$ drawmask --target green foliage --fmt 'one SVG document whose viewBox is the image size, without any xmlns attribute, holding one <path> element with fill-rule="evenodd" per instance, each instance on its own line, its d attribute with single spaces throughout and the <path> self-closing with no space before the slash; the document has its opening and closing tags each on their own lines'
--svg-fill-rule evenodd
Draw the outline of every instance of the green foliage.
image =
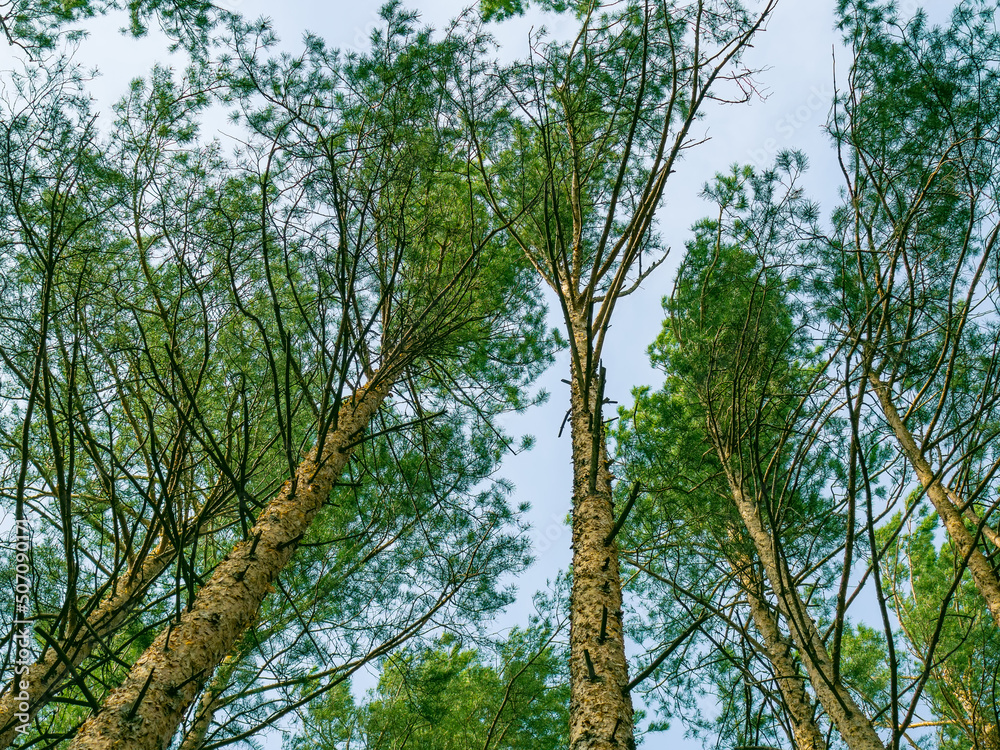
<svg viewBox="0 0 1000 750">
<path fill-rule="evenodd" d="M 942 538 L 940 522 L 936 514 L 920 508 L 904 527 L 899 514 L 879 533 L 887 540 L 895 534 L 887 553 L 888 581 L 892 591 L 892 606 L 899 620 L 912 660 L 930 673 L 927 690 L 936 715 L 949 720 L 939 730 L 939 746 L 943 748 L 990 747 L 997 741 L 1000 722 L 996 697 L 1000 688 L 1000 633 L 987 613 L 985 602 L 976 589 L 950 541 Z"/>
<path fill-rule="evenodd" d="M 563 654 L 548 643 L 549 631 L 536 625 L 525 630 L 515 629 L 496 648 L 497 667 L 489 664 L 481 651 L 462 647 L 461 641 L 446 634 L 429 646 L 411 647 L 385 661 L 378 685 L 363 704 L 356 706 L 345 687 L 338 688 L 310 707 L 305 734 L 286 743 L 290 750 L 314 746 L 329 750 L 350 746 L 374 750 L 403 750 L 407 748 L 434 750 L 553 750 L 565 746 L 568 721 L 568 686 L 563 675 Z"/>
<path fill-rule="evenodd" d="M 823 271 L 817 275 L 816 304 L 836 327 L 859 339 L 847 352 L 858 349 L 905 400 L 919 429 L 952 431 L 951 449 L 974 457 L 987 466 L 995 459 L 980 429 L 996 432 L 982 423 L 971 429 L 963 421 L 978 410 L 985 422 L 993 422 L 994 399 L 981 399 L 982 392 L 996 392 L 991 352 L 997 340 L 996 297 L 983 281 L 996 264 L 993 252 L 1000 124 L 1000 36 L 995 29 L 996 3 L 970 0 L 957 4 L 948 25 L 931 28 L 922 12 L 909 19 L 901 17 L 894 3 L 841 2 L 840 27 L 854 54 L 851 76 L 854 95 L 840 97 L 830 127 L 847 170 L 849 197 L 833 214 L 834 233 L 827 246 L 816 251 Z"/>
<path fill-rule="evenodd" d="M 742 746 L 781 744 L 788 731 L 783 706 L 773 687 L 773 665 L 749 640 L 759 638 L 749 620 L 745 592 L 769 602 L 772 597 L 732 497 L 733 482 L 763 505 L 764 520 L 794 570 L 807 570 L 819 592 L 831 576 L 819 561 L 839 545 L 843 528 L 822 485 L 834 472 L 830 454 L 809 432 L 818 429 L 809 395 L 816 387 L 818 366 L 799 293 L 806 270 L 797 265 L 801 231 L 816 222 L 816 207 L 804 199 L 796 181 L 806 162 L 800 154 L 782 154 L 774 169 L 759 174 L 746 167 L 718 177 L 705 193 L 718 205 L 717 217 L 696 223 L 671 296 L 664 299 L 664 330 L 649 349 L 652 363 L 666 375 L 661 389 L 635 388 L 633 407 L 622 407 L 613 435 L 626 482 L 619 483 L 618 504 L 624 502 L 623 488 L 636 480 L 643 491 L 622 534 L 623 555 L 637 570 L 630 588 L 638 610 L 650 613 L 633 623 L 632 633 L 654 655 L 703 613 L 715 614 L 655 672 L 660 685 L 650 694 L 663 716 L 680 715 L 691 733 L 708 744 L 720 741 Z M 811 603 L 818 618 L 829 604 L 817 596 Z M 707 713 L 704 702 L 713 702 L 717 710 Z M 731 456 L 726 466 L 719 454 Z"/>
<path fill-rule="evenodd" d="M 488 21 L 502 21 L 512 17 L 524 15 L 530 6 L 530 0 L 480 0 L 479 8 L 484 19 Z M 539 0 L 538 7 L 543 10 L 559 13 L 563 13 L 572 8 L 578 16 L 584 14 L 590 5 L 580 0 Z"/>
<path fill-rule="evenodd" d="M 224 672 L 216 674 L 223 697 L 209 736 L 221 742 L 262 728 L 347 669 L 385 655 L 441 620 L 472 635 L 511 598 L 510 581 L 529 561 L 524 530 L 496 468 L 514 440 L 496 424 L 500 415 L 543 399 L 530 386 L 553 356 L 542 301 L 522 255 L 481 200 L 482 185 L 463 157 L 467 138 L 446 97 L 454 75 L 456 40 L 437 40 L 396 5 L 389 5 L 370 52 L 343 57 L 310 38 L 301 58 L 269 57 L 272 34 L 233 18 L 225 39 L 233 54 L 216 65 L 194 64 L 181 74 L 159 68 L 131 84 L 105 134 L 89 112 L 79 76 L 69 65 L 15 77 L 22 100 L 3 113 L 2 301 L 3 396 L 18 408 L 0 413 L 5 504 L 24 498 L 36 526 L 34 606 L 60 637 L 79 638 L 74 626 L 156 546 L 178 552 L 169 569 L 136 599 L 140 604 L 87 660 L 85 684 L 100 700 L 153 638 L 197 596 L 200 586 L 310 447 L 333 426 L 343 397 L 385 368 L 396 384 L 392 399 L 356 448 L 347 473 Z M 200 138 L 202 114 L 220 98 L 236 108 L 248 135 L 235 154 Z M 88 711 L 52 704 L 40 714 L 39 732 L 70 733 Z M 61 689 L 78 702 L 84 693 L 71 683 Z M 74 457 L 56 472 L 59 455 Z"/>
<path fill-rule="evenodd" d="M 0 28 L 8 44 L 19 47 L 33 56 L 57 48 L 61 41 L 78 39 L 82 34 L 75 26 L 84 20 L 99 15 L 123 12 L 127 19 L 127 26 L 121 30 L 140 38 L 148 32 L 149 24 L 155 21 L 175 44 L 198 56 L 204 54 L 210 33 L 217 22 L 228 13 L 208 0 L 14 0 L 4 5 L 4 15 L 0 20 Z"/>
<path fill-rule="evenodd" d="M 342 398 L 386 367 L 396 387 L 276 588 L 215 679 L 221 695 L 208 741 L 230 744 L 295 713 L 304 722 L 290 749 L 553 750 L 567 744 L 566 655 L 557 624 L 543 618 L 487 644 L 489 620 L 513 599 L 512 581 L 531 561 L 522 521 L 497 470 L 514 440 L 498 426 L 503 414 L 541 401 L 531 386 L 566 340 L 548 328 L 538 280 L 549 281 L 604 337 L 614 300 L 663 253 L 652 212 L 701 99 L 696 68 L 738 41 L 752 19 L 738 3 L 642 4 L 541 0 L 540 9 L 577 15 L 584 31 L 572 44 L 534 38 L 532 57 L 498 69 L 477 18 L 437 36 L 397 1 L 384 6 L 369 50 L 344 54 L 309 36 L 299 55 L 279 54 L 269 23 L 248 23 L 202 0 L 14 0 L 1 20 L 7 40 L 37 57 L 78 36 L 72 27 L 97 14 L 120 12 L 136 37 L 158 22 L 195 62 L 181 73 L 158 67 L 132 83 L 108 124 L 94 119 L 80 72 L 56 54 L 12 74 L 0 121 L 0 497 L 7 513 L 23 506 L 35 521 L 31 607 L 45 631 L 64 638 L 155 546 L 178 551 L 176 559 L 83 665 L 83 684 L 98 700 L 187 603 L 307 449 L 333 427 Z M 996 196 L 1000 195 L 1000 49 L 996 2 L 965 0 L 942 29 L 900 15 L 896 2 L 840 0 L 838 25 L 853 53 L 850 81 L 829 125 L 849 182 L 826 239 L 798 185 L 805 157 L 783 153 L 771 171 L 734 168 L 705 190 L 719 213 L 695 225 L 651 358 L 664 383 L 637 389 L 614 430 L 618 510 L 634 480 L 642 490 L 618 540 L 629 575 L 629 635 L 643 649 L 632 674 L 673 648 L 640 688 L 659 712 L 652 730 L 679 715 L 705 744 L 782 745 L 788 722 L 748 617 L 747 590 L 776 606 L 731 499 L 734 481 L 760 501 L 768 528 L 830 643 L 841 679 L 882 722 L 914 695 L 942 722 L 936 741 L 943 750 L 996 747 L 1000 638 L 952 545 L 915 494 L 905 516 L 881 523 L 872 501 L 900 499 L 913 487 L 864 384 L 868 372 L 889 379 L 914 431 L 971 510 L 995 525 L 999 444 Z M 90 711 L 82 685 L 67 682 L 32 731 L 37 746 L 57 747 Z M 877 571 L 892 623 L 849 622 L 837 604 L 884 546 Z M 232 152 L 202 139 L 201 118 L 221 101 L 247 137 Z M 528 0 L 481 0 L 482 17 L 498 21 L 527 12 Z M 361 700 L 351 694 L 348 675 L 378 662 L 380 682 Z M 0 619 L 10 626 L 11 587 L 1 588 Z M 854 549 L 846 572 L 835 564 L 849 535 Z M 0 556 L 0 581 L 14 577 L 10 549 Z"/>
<path fill-rule="evenodd" d="M 844 627 L 841 657 L 841 674 L 844 682 L 862 702 L 867 707 L 874 713 L 890 702 L 890 669 L 886 659 L 885 635 L 879 630 L 862 623 L 849 623 Z"/>
</svg>

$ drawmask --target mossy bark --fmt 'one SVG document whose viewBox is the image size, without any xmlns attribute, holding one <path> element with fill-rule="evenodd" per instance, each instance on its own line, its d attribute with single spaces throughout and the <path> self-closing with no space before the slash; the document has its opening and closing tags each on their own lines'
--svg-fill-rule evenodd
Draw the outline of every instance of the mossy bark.
<svg viewBox="0 0 1000 750">
<path fill-rule="evenodd" d="M 311 452 L 261 513 L 250 534 L 251 539 L 238 544 L 215 569 L 209 581 L 199 591 L 192 607 L 171 627 L 162 632 L 135 663 L 122 685 L 109 694 L 100 711 L 85 722 L 70 746 L 71 750 L 163 750 L 168 746 L 183 717 L 219 663 L 230 653 L 243 631 L 253 622 L 263 601 L 309 527 L 350 458 L 349 446 L 367 427 L 390 390 L 390 378 L 377 376 L 372 384 L 357 391 L 341 408 L 336 429 L 327 434 L 322 457 Z"/>
</svg>

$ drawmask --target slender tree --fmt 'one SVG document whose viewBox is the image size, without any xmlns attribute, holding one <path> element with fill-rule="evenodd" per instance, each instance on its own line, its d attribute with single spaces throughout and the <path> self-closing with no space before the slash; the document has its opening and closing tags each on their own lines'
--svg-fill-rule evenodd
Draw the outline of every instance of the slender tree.
<svg viewBox="0 0 1000 750">
<path fill-rule="evenodd" d="M 780 744 L 782 726 L 796 747 L 825 748 L 827 743 L 791 641 L 771 601 L 770 590 L 738 515 L 734 512 L 724 476 L 717 462 L 705 454 L 704 421 L 669 381 L 660 392 L 636 389 L 634 407 L 620 409 L 621 424 L 614 432 L 617 462 L 623 466 L 625 477 L 638 482 L 647 498 L 633 506 L 630 522 L 622 532 L 622 559 L 638 573 L 629 590 L 641 591 L 650 614 L 640 633 L 658 643 L 675 644 L 680 626 L 665 626 L 656 615 L 671 601 L 688 601 L 691 610 L 681 622 L 704 632 L 693 647 L 678 652 L 674 663 L 658 679 L 668 690 L 650 690 L 649 698 L 657 697 L 665 709 L 679 711 L 687 723 L 698 731 L 729 738 L 737 746 Z M 681 675 L 687 670 L 697 671 L 702 689 L 711 689 L 722 707 L 713 721 L 705 720 L 703 707 L 689 704 L 676 692 L 690 693 L 694 686 Z M 736 654 L 748 649 L 753 658 L 740 660 Z M 658 650 L 652 651 L 653 665 L 659 657 Z"/>
<path fill-rule="evenodd" d="M 638 2 L 608 5 L 581 3 L 573 7 L 581 22 L 574 40 L 564 44 L 533 37 L 531 57 L 499 72 L 471 58 L 462 103 L 465 116 L 476 127 L 474 158 L 482 170 L 489 202 L 503 218 L 539 276 L 558 298 L 570 354 L 570 422 L 573 464 L 573 577 L 570 670 L 572 684 L 570 746 L 573 750 L 634 746 L 633 712 L 625 651 L 622 596 L 617 547 L 612 530 L 615 524 L 603 412 L 606 378 L 601 356 L 616 303 L 640 285 L 666 256 L 653 231 L 655 213 L 662 201 L 666 183 L 684 149 L 691 146 L 694 121 L 713 90 L 728 79 L 749 97 L 749 78 L 736 67 L 740 54 L 773 10 L 774 2 L 765 3 L 757 14 L 737 6 L 700 2 L 672 5 Z"/>
<path fill-rule="evenodd" d="M 831 129 L 839 147 L 848 200 L 835 218 L 835 235 L 822 261 L 827 271 L 820 293 L 836 303 L 828 305 L 830 320 L 843 344 L 858 402 L 874 401 L 889 433 L 955 543 L 995 621 L 1000 625 L 1000 579 L 990 559 L 1000 541 L 996 528 L 996 483 L 1000 460 L 996 452 L 997 362 L 996 286 L 990 271 L 995 265 L 1000 224 L 997 220 L 997 134 L 1000 123 L 996 55 L 1000 40 L 993 26 L 997 9 L 989 2 L 960 2 L 946 28 L 929 28 L 923 13 L 906 20 L 891 3 L 844 3 L 840 5 L 841 27 L 854 55 L 847 90 L 838 96 L 838 109 Z"/>
<path fill-rule="evenodd" d="M 525 628 L 514 628 L 508 635 L 484 648 L 468 648 L 448 633 L 427 646 L 406 649 L 385 660 L 379 684 L 359 706 L 344 690 L 311 704 L 302 734 L 287 743 L 290 750 L 318 745 L 326 750 L 349 744 L 370 750 L 420 748 L 439 750 L 502 750 L 518 748 L 547 750 L 565 745 L 568 728 L 568 683 L 561 674 L 565 669 L 565 613 L 552 608 L 558 602 L 535 599 L 541 613 Z"/>
<path fill-rule="evenodd" d="M 1000 746 L 998 707 L 998 660 L 1000 656 L 1000 636 L 967 570 L 954 591 L 955 571 L 963 568 L 954 543 L 948 542 L 939 546 L 934 537 L 940 530 L 940 519 L 924 506 L 912 516 L 905 529 L 901 529 L 902 513 L 879 531 L 882 538 L 893 539 L 887 550 L 887 576 L 893 608 L 898 617 L 914 666 L 929 675 L 927 693 L 939 721 L 939 743 L 941 747 L 970 747 L 987 750 Z"/>
<path fill-rule="evenodd" d="M 230 374 L 216 357 L 212 339 L 224 347 L 234 332 L 232 315 L 196 318 L 192 301 L 226 289 L 201 280 L 186 285 L 182 270 L 191 259 L 192 229 L 205 221 L 204 175 L 220 164 L 211 151 L 192 148 L 193 118 L 207 100 L 191 79 L 179 87 L 161 70 L 149 89 L 137 84 L 125 109 L 130 129 L 102 154 L 96 126 L 82 103 L 83 127 L 72 119 L 72 71 L 55 69 L 43 88 L 24 87 L 7 124 L 4 159 L 10 258 L 18 270 L 7 289 L 5 327 L 13 344 L 0 351 L 12 382 L 11 397 L 32 403 L 32 379 L 22 375 L 37 368 L 49 428 L 42 432 L 33 408 L 11 419 L 4 447 L 25 470 L 12 485 L 13 500 L 45 525 L 36 528 L 37 563 L 51 578 L 39 580 L 34 610 L 49 618 L 34 629 L 43 638 L 41 655 L 28 672 L 9 684 L 0 704 L 0 740 L 9 745 L 16 727 L 53 700 L 94 705 L 95 675 L 124 660 L 144 627 L 123 638 L 135 623 L 135 607 L 145 600 L 159 603 L 146 609 L 147 624 L 158 629 L 168 608 L 163 606 L 165 573 L 172 572 L 176 608 L 196 583 L 197 551 L 212 550 L 211 539 L 233 523 L 234 482 L 217 470 L 188 427 L 194 399 L 200 401 L 204 425 L 215 431 L 228 454 L 242 456 L 242 497 L 268 486 L 274 442 L 267 415 L 257 413 L 252 392 L 233 393 Z M 159 222 L 160 237 L 169 239 L 179 254 L 158 264 L 154 284 L 143 284 L 141 264 L 132 264 L 123 237 L 146 231 L 126 198 L 156 191 L 173 168 L 173 186 L 187 196 L 186 222 Z M 137 339 L 170 340 L 172 324 L 160 328 L 148 313 L 157 301 L 186 322 L 183 342 L 175 339 L 191 358 L 177 371 L 198 381 L 198 397 L 173 401 L 180 379 L 163 373 L 168 357 L 136 347 Z M 79 144 L 75 149 L 20 148 L 40 133 Z M 25 369 L 26 345 L 46 356 Z M 33 310 L 38 289 L 57 304 Z M 248 374 L 254 371 L 253 358 L 232 353 Z M 239 425 L 233 416 L 259 416 L 258 426 Z M 185 167 L 167 155 L 186 146 Z M 182 279 L 178 289 L 150 292 L 157 282 L 168 286 Z M 55 473 L 47 468 L 53 456 L 65 456 Z M 15 439 L 16 430 L 32 437 L 27 442 Z M 112 164 L 132 166 L 129 175 Z"/>
<path fill-rule="evenodd" d="M 5 436 L 23 468 L 13 501 L 45 516 L 51 496 L 53 534 L 37 561 L 63 558 L 67 585 L 60 591 L 58 564 L 35 592 L 59 594 L 51 644 L 32 671 L 32 714 L 57 700 L 36 725 L 39 740 L 56 742 L 76 732 L 82 717 L 145 649 L 163 683 L 143 682 L 116 718 L 113 693 L 99 719 L 132 729 L 147 713 L 145 740 L 159 747 L 224 656 L 234 655 L 203 697 L 210 711 L 240 657 L 261 644 L 236 643 L 317 513 L 323 530 L 351 541 L 331 581 L 358 583 L 382 559 L 393 573 L 380 603 L 399 611 L 325 672 L 354 671 L 442 617 L 486 611 L 507 601 L 493 582 L 523 562 L 523 543 L 512 537 L 504 484 L 482 490 L 508 443 L 491 422 L 496 412 L 528 404 L 523 390 L 546 360 L 541 309 L 515 255 L 509 254 L 487 212 L 477 209 L 475 181 L 454 157 L 459 131 L 434 128 L 446 120 L 443 71 L 455 42 L 436 43 L 390 7 L 385 32 L 371 54 L 344 63 L 313 41 L 302 59 L 262 63 L 259 29 L 235 24 L 227 83 L 253 134 L 242 174 L 213 146 L 197 146 L 197 112 L 208 101 L 202 90 L 176 86 L 164 70 L 137 84 L 118 110 L 115 137 L 104 149 L 82 103 L 75 119 L 62 113 L 76 104 L 51 83 L 40 94 L 40 116 L 14 111 L 7 130 L 5 211 L 20 255 L 11 253 L 23 286 L 7 288 L 26 314 L 5 319 L 25 349 L 3 348 L 17 399 L 40 405 Z M 357 456 L 354 487 L 395 471 L 394 508 L 371 515 L 370 493 L 354 492 L 339 519 L 319 512 L 352 454 Z M 394 413 L 376 419 L 370 439 L 363 436 L 392 387 L 397 393 Z M 256 515 L 263 501 L 289 474 L 294 476 L 267 513 Z M 83 539 L 107 546 L 113 567 L 87 552 Z M 38 133 L 63 141 L 63 147 L 36 149 Z M 299 614 L 275 636 L 294 639 Z M 70 458 L 53 478 L 50 454 Z M 381 101 L 389 79 L 398 82 L 392 102 Z M 351 548 L 373 566 L 360 575 Z M 311 459 L 301 460 L 307 440 L 317 444 Z M 244 537 L 233 562 L 223 552 Z M 13 690 L 3 706 L 21 713 Z M 38 272 L 41 308 L 30 289 Z M 258 107 L 260 93 L 283 101 Z M 159 630 L 163 648 L 148 647 Z M 289 597 L 291 610 L 309 600 Z"/>
<path fill-rule="evenodd" d="M 802 590 L 804 577 L 814 571 L 825 577 L 822 561 L 839 550 L 840 522 L 836 507 L 823 497 L 823 484 L 830 479 L 828 452 L 817 439 L 824 422 L 818 391 L 800 305 L 796 314 L 794 259 L 801 235 L 817 217 L 815 207 L 803 200 L 795 179 L 805 164 L 801 155 L 786 154 L 779 157 L 777 170 L 757 176 L 750 169 L 719 179 L 708 194 L 720 204 L 719 217 L 699 224 L 677 278 L 673 295 L 664 303 L 669 315 L 663 333 L 652 347 L 653 361 L 667 371 L 679 396 L 693 411 L 722 479 L 729 507 L 719 520 L 725 530 L 724 553 L 743 589 L 762 650 L 772 665 L 797 746 L 826 746 L 791 650 L 792 644 L 818 700 L 848 747 L 875 750 L 884 746 L 873 725 L 838 674 L 816 614 Z M 789 629 L 786 642 L 778 618 Z"/>
</svg>

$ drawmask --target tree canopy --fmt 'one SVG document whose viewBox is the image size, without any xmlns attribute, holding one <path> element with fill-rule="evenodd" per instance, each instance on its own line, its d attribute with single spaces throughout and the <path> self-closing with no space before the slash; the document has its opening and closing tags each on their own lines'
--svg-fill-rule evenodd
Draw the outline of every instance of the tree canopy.
<svg viewBox="0 0 1000 750">
<path fill-rule="evenodd" d="M 961 0 L 941 26 L 891 0 L 839 0 L 834 15 L 848 69 L 835 83 L 825 130 L 838 167 L 836 204 L 823 207 L 807 193 L 809 154 L 785 149 L 770 163 L 703 175 L 706 218 L 679 215 L 665 200 L 683 157 L 694 163 L 701 117 L 740 117 L 768 77 L 750 50 L 780 6 L 776 0 L 570 2 L 485 0 L 437 30 L 397 0 L 382 7 L 364 48 L 342 51 L 314 32 L 289 47 L 269 23 L 202 0 L 39 2 L 0 2 L 0 27 L 14 63 L 0 78 L 0 747 L 206 750 L 282 743 L 287 750 L 618 750 L 657 746 L 671 722 L 707 748 L 1000 750 L 1000 190 L 1000 2 Z M 572 478 L 565 489 L 571 569 L 545 571 L 531 615 L 513 623 L 505 610 L 539 588 L 523 487 L 505 476 L 506 457 L 533 446 L 510 422 L 549 398 L 538 381 L 559 362 Z M 108 114 L 99 113 L 73 49 L 88 42 L 79 25 L 105 14 L 135 38 L 159 27 L 181 64 L 140 70 Z M 622 300 L 643 295 L 662 298 L 662 328 L 647 350 L 655 381 L 645 384 L 611 354 Z M 521 56 L 499 46 L 503 22 L 542 11 L 573 30 L 566 38 L 533 29 Z M 666 236 L 689 227 L 683 250 L 671 253 Z"/>
</svg>

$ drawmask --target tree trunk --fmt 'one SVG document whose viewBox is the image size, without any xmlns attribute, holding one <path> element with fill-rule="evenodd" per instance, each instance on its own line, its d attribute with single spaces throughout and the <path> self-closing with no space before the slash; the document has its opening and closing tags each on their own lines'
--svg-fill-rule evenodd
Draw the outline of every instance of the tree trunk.
<svg viewBox="0 0 1000 750">
<path fill-rule="evenodd" d="M 744 492 L 742 475 L 732 467 L 731 454 L 716 422 L 709 416 L 708 431 L 727 478 L 733 499 L 775 596 L 779 610 L 789 624 L 791 636 L 818 700 L 850 750 L 886 750 L 872 724 L 857 705 L 850 693 L 840 682 L 833 679 L 832 662 L 815 622 L 809 615 L 785 561 L 778 553 L 776 542 L 765 526 L 757 500 Z"/>
<path fill-rule="evenodd" d="M 89 657 L 97 644 L 119 628 L 144 591 L 166 568 L 174 558 L 175 552 L 171 549 L 160 549 L 147 555 L 139 569 L 130 571 L 124 578 L 87 618 L 87 624 L 76 629 L 75 634 L 60 643 L 60 647 L 69 659 L 69 666 L 52 647 L 47 648 L 36 662 L 29 667 L 27 673 L 16 677 L 0 700 L 0 748 L 10 747 L 18 733 L 16 728 L 26 722 L 24 714 L 31 720 L 55 694 L 56 689 L 70 672 L 70 665 L 75 669 Z M 28 711 L 21 711 L 22 694 L 27 694 Z"/>
<path fill-rule="evenodd" d="M 234 646 L 241 633 L 253 622 L 263 601 L 309 527 L 350 458 L 350 444 L 368 425 L 392 387 L 390 377 L 376 378 L 373 383 L 359 389 L 341 408 L 337 429 L 327 434 L 322 458 L 312 452 L 302 460 L 294 476 L 286 482 L 264 510 L 251 531 L 251 540 L 239 543 L 215 569 L 209 581 L 199 591 L 193 605 L 176 624 L 162 632 L 135 663 L 122 685 L 109 694 L 100 711 L 85 722 L 70 746 L 71 750 L 162 750 L 168 746 L 183 717 L 210 675 Z"/>
<path fill-rule="evenodd" d="M 747 595 L 752 619 L 755 627 L 763 641 L 766 657 L 772 666 L 776 682 L 792 725 L 793 740 L 797 750 L 827 750 L 826 741 L 815 720 L 812 700 L 805 689 L 805 682 L 792 656 L 790 645 L 780 632 L 778 620 L 761 594 L 761 582 L 751 560 L 734 564 Z"/>
<path fill-rule="evenodd" d="M 750 535 L 769 582 L 776 595 L 779 608 L 789 623 L 791 635 L 818 699 L 850 750 L 884 750 L 884 746 L 871 723 L 857 705 L 846 688 L 833 680 L 832 662 L 815 623 L 809 615 L 784 561 L 776 555 L 773 540 L 763 524 L 757 502 L 744 493 L 736 477 L 731 477 L 731 488 L 734 500 Z"/>
<path fill-rule="evenodd" d="M 233 671 L 238 663 L 239 659 L 237 654 L 230 653 L 218 668 L 211 682 L 202 694 L 197 707 L 192 724 L 185 735 L 179 750 L 199 750 L 204 743 L 208 730 L 212 723 L 219 699 L 229 685 Z"/>
<path fill-rule="evenodd" d="M 596 376 L 591 379 L 588 404 L 584 403 L 581 375 L 574 368 L 571 387 L 571 418 L 573 475 L 573 560 L 570 614 L 570 670 L 571 688 L 570 711 L 570 750 L 631 750 L 635 747 L 632 709 L 624 645 L 622 598 L 617 543 L 604 544 L 614 525 L 610 473 L 608 469 L 605 439 L 600 419 L 592 419 L 592 414 L 600 414 L 597 403 L 599 387 Z M 577 331 L 576 338 L 579 352 L 586 352 L 588 343 L 583 332 Z"/>
<path fill-rule="evenodd" d="M 988 717 L 991 706 L 983 704 L 982 697 L 974 695 L 968 687 L 967 676 L 961 672 L 956 672 L 946 663 L 936 670 L 944 686 L 943 692 L 945 700 L 952 711 L 955 722 L 966 736 L 970 746 L 976 750 L 1000 750 L 1000 735 L 996 722 L 996 712 L 1000 707 L 992 706 L 993 718 Z M 957 715 L 960 711 L 964 716 Z"/>
<path fill-rule="evenodd" d="M 889 387 L 873 374 L 869 374 L 869 379 L 875 390 L 884 414 L 910 464 L 914 469 L 923 488 L 943 523 L 960 556 L 968 561 L 968 569 L 975 585 L 986 601 L 987 606 L 995 622 L 1000 626 L 1000 580 L 991 565 L 977 545 L 959 510 L 962 504 L 957 496 L 944 486 L 924 457 L 911 432 L 907 429 L 894 404 Z"/>
</svg>

